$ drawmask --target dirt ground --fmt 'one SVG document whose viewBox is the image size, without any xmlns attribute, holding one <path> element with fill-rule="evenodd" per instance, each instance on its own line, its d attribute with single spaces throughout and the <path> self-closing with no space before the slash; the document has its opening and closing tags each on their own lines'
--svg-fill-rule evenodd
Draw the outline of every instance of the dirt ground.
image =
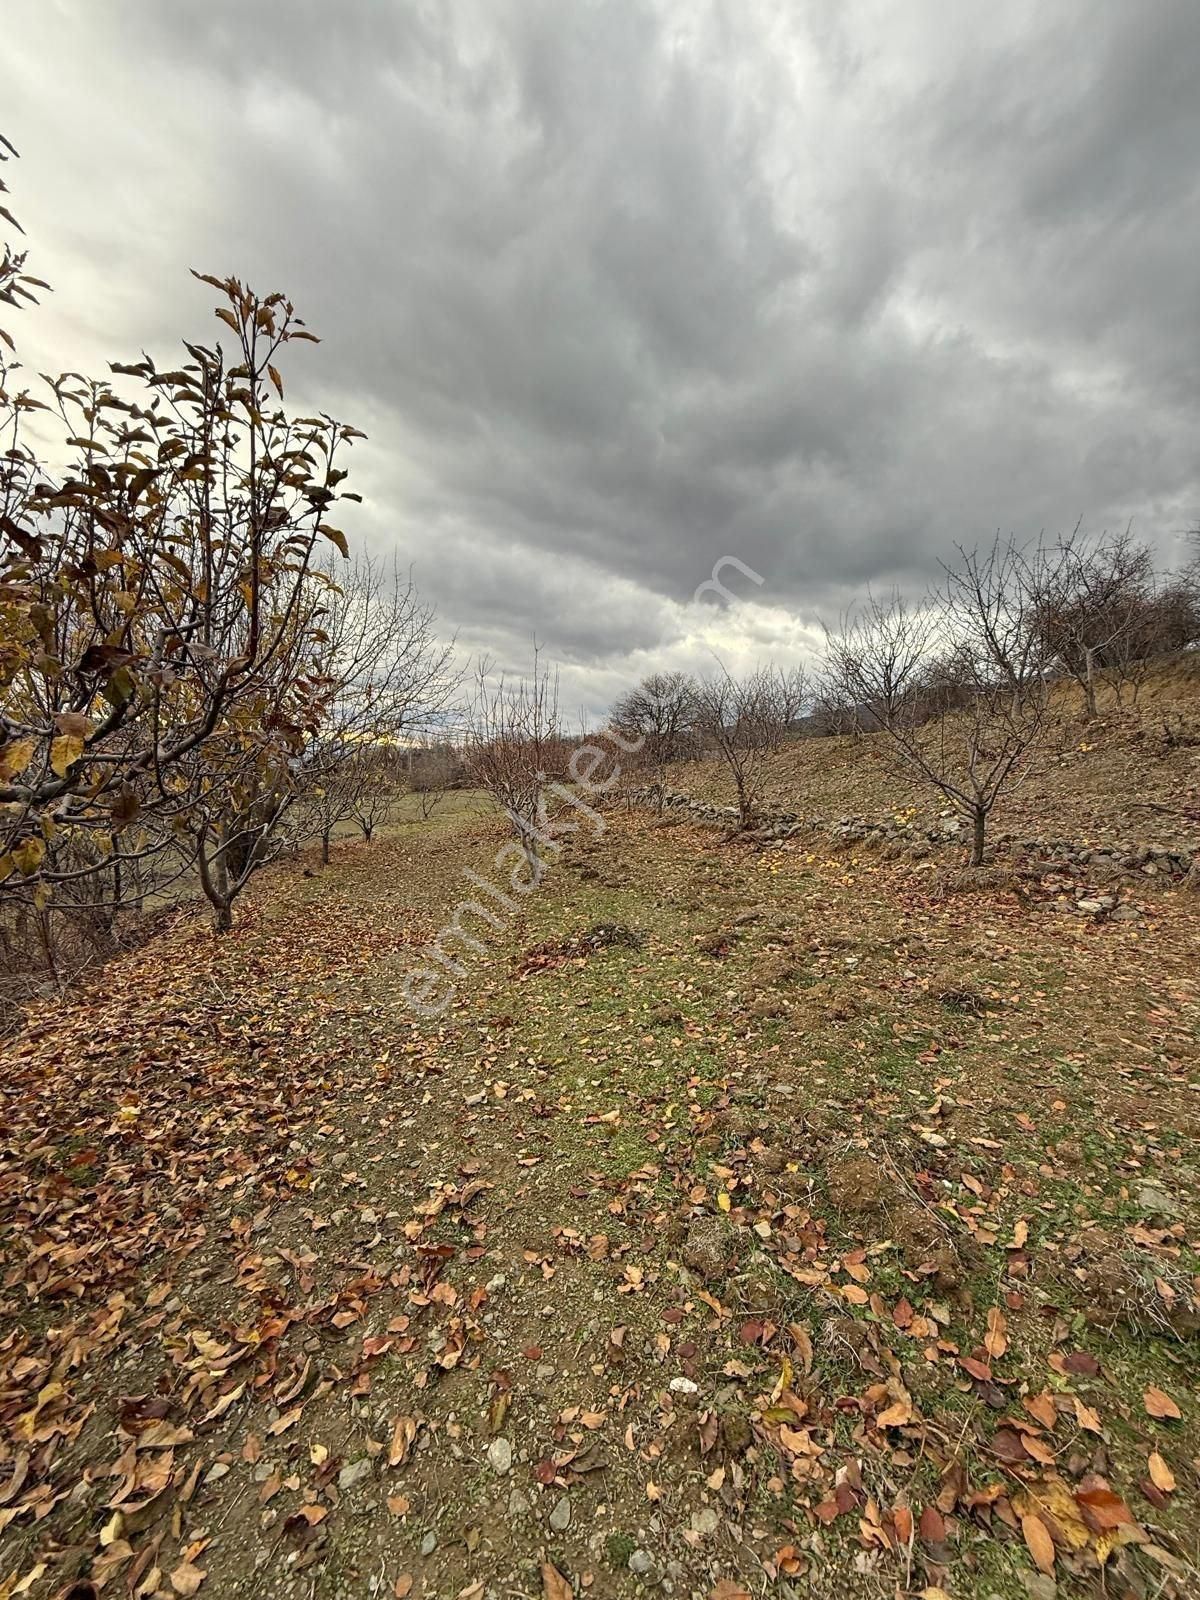
<svg viewBox="0 0 1200 1600">
<path fill-rule="evenodd" d="M 1147 877 L 1118 887 L 1121 918 L 1063 914 L 1084 883 L 964 884 L 952 858 L 912 864 L 864 847 L 827 854 L 798 839 L 760 849 L 617 809 L 564 845 L 539 892 L 471 928 L 451 1006 L 424 1019 L 405 1004 L 406 974 L 460 900 L 485 894 L 463 869 L 498 883 L 499 823 L 463 799 L 432 818 L 267 874 L 225 939 L 187 908 L 159 938 L 96 973 L 86 994 L 37 1006 L 4 1051 L 0 1145 L 0 1595 L 567 1596 L 922 1595 L 927 1598 L 1199 1595 L 1200 895 Z M 1186 805 L 1197 753 L 1184 750 L 1161 792 Z M 1102 760 L 1124 767 L 1132 730 L 1115 728 Z M 863 810 L 829 779 L 831 810 Z M 1110 793 L 1112 778 L 1050 791 Z"/>
</svg>

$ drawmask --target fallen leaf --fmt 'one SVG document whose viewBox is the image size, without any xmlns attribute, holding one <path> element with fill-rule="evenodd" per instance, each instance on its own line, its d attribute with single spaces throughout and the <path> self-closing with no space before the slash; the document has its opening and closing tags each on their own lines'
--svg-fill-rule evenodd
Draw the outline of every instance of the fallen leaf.
<svg viewBox="0 0 1200 1600">
<path fill-rule="evenodd" d="M 1006 1334 L 1006 1319 L 999 1307 L 992 1307 L 987 1314 L 988 1330 L 985 1340 L 985 1347 L 992 1358 L 997 1359 L 1003 1355 L 1009 1346 Z"/>
<path fill-rule="evenodd" d="M 1162 1390 L 1154 1386 L 1149 1386 L 1144 1393 L 1144 1406 L 1148 1415 L 1157 1419 L 1181 1419 L 1181 1413 L 1176 1402 Z"/>
<path fill-rule="evenodd" d="M 1074 1410 L 1077 1423 L 1081 1428 L 1099 1435 L 1103 1433 L 1102 1425 L 1098 1414 L 1084 1403 L 1077 1395 L 1074 1400 Z"/>
<path fill-rule="evenodd" d="M 1124 1524 L 1132 1524 L 1134 1520 L 1128 1508 L 1120 1497 L 1107 1487 L 1099 1486 L 1075 1491 L 1075 1499 L 1083 1514 L 1085 1522 L 1096 1532 L 1103 1532 Z"/>
<path fill-rule="evenodd" d="M 1029 1552 L 1040 1571 L 1046 1574 L 1052 1574 L 1055 1566 L 1055 1552 L 1053 1540 L 1045 1524 L 1038 1515 L 1031 1513 L 1021 1517 L 1022 1534 Z"/>
<path fill-rule="evenodd" d="M 944 1542 L 946 1537 L 946 1527 L 944 1518 L 936 1506 L 930 1505 L 922 1509 L 918 1526 L 921 1539 L 928 1544 L 939 1544 Z"/>
<path fill-rule="evenodd" d="M 401 1413 L 394 1421 L 388 1456 L 388 1467 L 395 1468 L 403 1463 L 416 1436 L 418 1429 L 418 1425 L 415 1418 Z"/>
<path fill-rule="evenodd" d="M 1046 1428 L 1052 1430 L 1057 1424 L 1057 1409 L 1052 1395 L 1047 1390 L 1037 1395 L 1025 1397 L 1022 1402 L 1025 1410 Z"/>
<path fill-rule="evenodd" d="M 573 1600 L 573 1591 L 570 1583 L 558 1570 L 554 1565 L 548 1562 L 542 1562 L 541 1569 L 544 1600 Z"/>
</svg>

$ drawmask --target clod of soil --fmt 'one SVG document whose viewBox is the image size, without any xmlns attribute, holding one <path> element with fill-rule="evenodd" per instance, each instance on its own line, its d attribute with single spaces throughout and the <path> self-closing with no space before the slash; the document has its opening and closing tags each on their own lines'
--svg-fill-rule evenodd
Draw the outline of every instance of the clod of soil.
<svg viewBox="0 0 1200 1600">
<path fill-rule="evenodd" d="M 882 1210 L 894 1191 L 887 1175 L 873 1159 L 865 1155 L 851 1157 L 831 1164 L 827 1169 L 826 1178 L 830 1200 L 837 1210 L 853 1215 L 868 1215 Z"/>
<path fill-rule="evenodd" d="M 716 1216 L 704 1216 L 694 1220 L 689 1227 L 682 1253 L 684 1264 L 706 1282 L 720 1281 L 727 1276 L 735 1262 L 737 1254 L 736 1240 L 731 1229 Z"/>
</svg>

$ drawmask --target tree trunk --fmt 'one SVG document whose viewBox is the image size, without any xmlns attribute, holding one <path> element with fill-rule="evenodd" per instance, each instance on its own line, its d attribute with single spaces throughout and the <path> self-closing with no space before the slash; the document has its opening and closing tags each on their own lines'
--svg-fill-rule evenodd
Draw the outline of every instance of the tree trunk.
<svg viewBox="0 0 1200 1600">
<path fill-rule="evenodd" d="M 735 779 L 739 819 L 739 830 L 746 830 L 752 823 L 752 811 L 745 783 L 738 775 Z"/>
<path fill-rule="evenodd" d="M 530 873 L 530 879 L 533 887 L 540 887 L 545 871 L 545 864 L 539 854 L 536 841 L 527 837 L 522 840 L 522 846 Z"/>
<path fill-rule="evenodd" d="M 1095 678 L 1095 652 L 1089 649 L 1086 653 L 1085 700 L 1085 714 L 1089 719 L 1097 716 L 1097 708 Z"/>
<path fill-rule="evenodd" d="M 369 843 L 372 840 L 374 823 L 368 821 L 364 821 L 360 824 L 363 833 L 364 841 Z"/>
<path fill-rule="evenodd" d="M 982 865 L 984 857 L 985 838 L 987 814 L 982 808 L 976 808 L 973 817 L 973 833 L 970 865 L 974 867 Z"/>
<path fill-rule="evenodd" d="M 232 914 L 233 895 L 230 891 L 228 869 L 225 855 L 220 852 L 212 862 L 208 859 L 206 844 L 206 830 L 202 830 L 198 841 L 197 862 L 202 890 L 213 908 L 213 926 L 215 932 L 223 934 L 231 930 L 233 921 Z"/>
<path fill-rule="evenodd" d="M 330 833 L 327 831 L 322 833 L 321 852 L 322 865 L 329 865 L 330 861 Z"/>
</svg>

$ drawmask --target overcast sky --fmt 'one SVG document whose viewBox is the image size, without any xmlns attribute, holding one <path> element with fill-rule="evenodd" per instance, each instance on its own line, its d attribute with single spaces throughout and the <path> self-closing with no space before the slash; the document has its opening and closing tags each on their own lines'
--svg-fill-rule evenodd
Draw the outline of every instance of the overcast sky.
<svg viewBox="0 0 1200 1600">
<path fill-rule="evenodd" d="M 1127 523 L 1177 561 L 1200 510 L 1200 4 L 1195 0 L 1002 0 L 382 0 L 6 0 L 2 130 L 23 155 L 5 172 L 39 272 L 56 290 L 19 328 L 29 365 L 81 368 L 213 333 L 210 291 L 187 274 L 191 266 L 287 291 L 323 343 L 290 356 L 289 397 L 366 428 L 353 468 L 366 503 L 346 531 L 404 559 L 461 643 L 519 668 L 534 633 L 564 669 L 564 699 L 596 708 L 648 668 L 702 665 L 714 645 L 734 664 L 795 655 L 866 586 L 920 588 L 953 543 Z M 689 598 L 724 554 L 759 572 L 762 586 L 729 576 L 748 604 L 702 611 Z"/>
</svg>

